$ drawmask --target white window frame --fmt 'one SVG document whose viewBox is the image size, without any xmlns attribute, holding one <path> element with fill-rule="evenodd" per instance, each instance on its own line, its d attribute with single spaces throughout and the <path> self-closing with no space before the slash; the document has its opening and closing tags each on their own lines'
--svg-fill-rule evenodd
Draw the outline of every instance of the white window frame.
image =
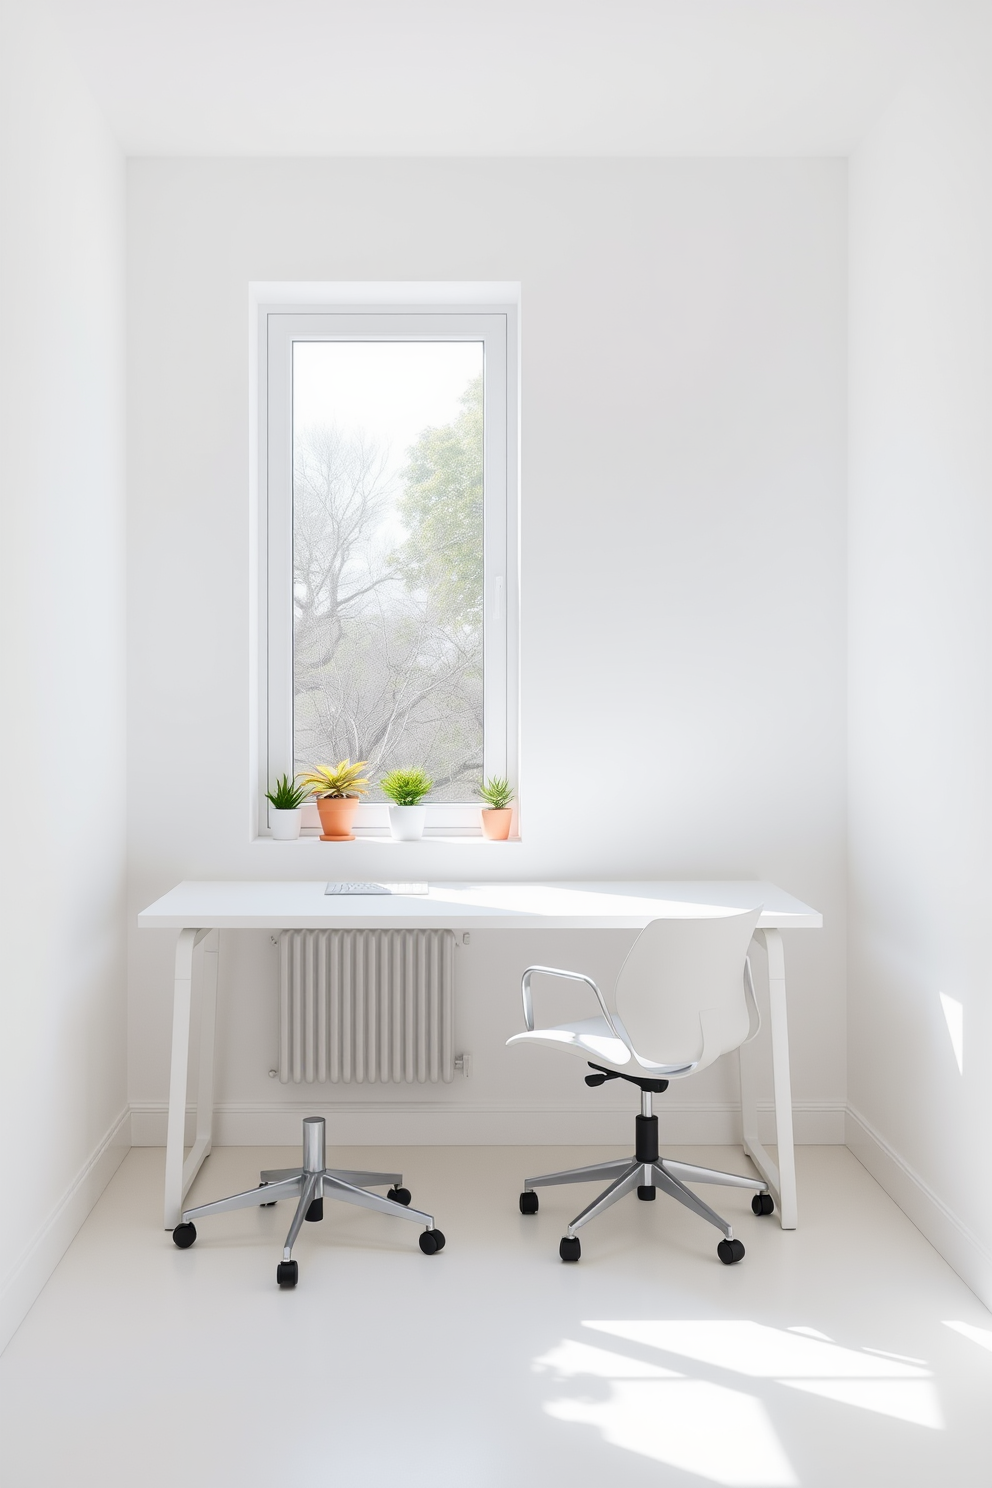
<svg viewBox="0 0 992 1488">
<path fill-rule="evenodd" d="M 258 394 L 255 480 L 258 524 L 254 533 L 257 557 L 258 671 L 256 710 L 259 723 L 253 836 L 270 837 L 265 791 L 278 776 L 293 774 L 293 627 L 292 536 L 293 503 L 292 396 L 293 343 L 302 340 L 480 340 L 484 347 L 484 776 L 505 776 L 517 787 L 518 424 L 517 365 L 517 306 L 503 292 L 502 303 L 488 303 L 476 293 L 471 302 L 389 303 L 369 284 L 362 304 L 359 286 L 347 286 L 340 302 L 316 303 L 311 295 L 291 299 L 292 286 L 264 286 L 280 293 L 254 296 L 254 367 Z M 479 803 L 428 803 L 426 836 L 481 836 Z M 353 830 L 362 837 L 389 836 L 387 803 L 361 803 Z M 304 807 L 303 836 L 320 835 L 316 806 Z M 446 299 L 458 286 L 444 286 Z"/>
</svg>

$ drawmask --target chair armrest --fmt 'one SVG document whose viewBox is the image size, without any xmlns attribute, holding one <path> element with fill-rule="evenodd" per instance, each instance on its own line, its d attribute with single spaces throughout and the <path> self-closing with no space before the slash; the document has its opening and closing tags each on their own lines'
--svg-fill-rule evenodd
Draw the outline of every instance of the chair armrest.
<svg viewBox="0 0 992 1488">
<path fill-rule="evenodd" d="M 751 1042 L 761 1030 L 761 1016 L 755 993 L 749 955 L 746 956 L 744 966 L 744 993 L 748 1011 L 749 1031 L 745 1043 Z"/>
<path fill-rule="evenodd" d="M 597 984 L 590 978 L 582 974 L 540 965 L 527 968 L 523 974 L 521 984 L 524 1020 L 528 1032 L 534 1031 L 533 1004 L 531 989 L 531 977 L 533 973 L 541 973 L 584 983 L 591 988 L 596 997 L 601 1011 L 614 1037 L 620 1038 L 602 993 Z"/>
</svg>

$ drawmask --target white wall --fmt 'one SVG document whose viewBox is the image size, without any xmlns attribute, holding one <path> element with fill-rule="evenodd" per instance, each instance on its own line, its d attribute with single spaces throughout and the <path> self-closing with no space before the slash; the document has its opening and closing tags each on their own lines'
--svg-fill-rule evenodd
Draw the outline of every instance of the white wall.
<svg viewBox="0 0 992 1488">
<path fill-rule="evenodd" d="M 890 108 L 851 162 L 852 433 L 850 627 L 850 1052 L 851 1146 L 984 1300 L 992 1306 L 992 1189 L 988 1181 L 990 1003 L 989 907 L 992 884 L 992 585 L 992 276 L 992 101 L 987 88 L 992 45 L 987 7 L 963 6 L 932 50 L 930 64 Z M 939 994 L 963 1006 L 963 1073 L 959 1070 Z"/>
<path fill-rule="evenodd" d="M 824 910 L 826 929 L 789 938 L 798 1130 L 807 1139 L 842 1140 L 845 1091 L 844 932 L 846 173 L 842 161 L 472 162 L 132 161 L 129 166 L 129 683 L 131 916 L 181 878 L 383 876 L 444 878 L 767 877 Z M 523 475 L 522 721 L 524 842 L 509 846 L 249 843 L 247 298 L 249 280 L 518 280 L 522 283 Z M 221 1139 L 297 1138 L 297 1108 L 333 1100 L 339 1134 L 362 1140 L 490 1140 L 604 1135 L 599 1112 L 631 1105 L 612 1091 L 589 1094 L 569 1061 L 501 1049 L 518 1024 L 518 971 L 531 959 L 582 957 L 605 977 L 616 968 L 627 938 L 603 935 L 580 950 L 560 937 L 478 937 L 459 953 L 460 1043 L 475 1055 L 475 1078 L 445 1090 L 282 1090 L 266 1077 L 275 1055 L 274 952 L 266 935 L 231 941 L 221 989 Z M 130 1079 L 137 1140 L 162 1140 L 170 1025 L 172 936 L 132 930 L 130 955 Z M 704 1137 L 730 1131 L 733 1073 L 719 1068 L 671 1095 L 699 1118 L 669 1129 Z M 540 1107 L 588 1112 L 584 1126 L 555 1125 Z"/>
<path fill-rule="evenodd" d="M 126 1149 L 124 910 L 125 789 L 124 626 L 124 164 L 40 5 L 3 2 L 0 9 L 0 315 L 0 768 L 4 797 L 0 858 L 2 1091 L 0 1095 L 0 1169 L 4 1198 L 0 1221 L 0 1348 L 21 1319 Z"/>
</svg>

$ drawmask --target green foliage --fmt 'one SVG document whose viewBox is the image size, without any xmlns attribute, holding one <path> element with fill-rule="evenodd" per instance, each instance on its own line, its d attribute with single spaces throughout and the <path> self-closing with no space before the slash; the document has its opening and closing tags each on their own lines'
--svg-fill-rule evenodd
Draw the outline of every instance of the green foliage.
<svg viewBox="0 0 992 1488">
<path fill-rule="evenodd" d="M 433 784 L 431 778 L 420 768 L 411 769 L 394 769 L 380 780 L 379 785 L 384 794 L 397 806 L 417 806 L 429 792 Z"/>
<path fill-rule="evenodd" d="M 319 798 L 361 797 L 367 793 L 368 779 L 361 777 L 361 771 L 367 765 L 365 760 L 352 764 L 350 759 L 344 759 L 335 766 L 320 765 L 312 767 L 311 772 L 300 775 L 300 782 L 307 792 Z"/>
<path fill-rule="evenodd" d="M 265 793 L 266 798 L 276 810 L 293 810 L 300 807 L 310 792 L 303 786 L 291 782 L 288 776 L 284 774 L 276 783 L 273 789 Z"/>
<path fill-rule="evenodd" d="M 454 627 L 481 630 L 483 585 L 483 379 L 481 374 L 470 383 L 461 398 L 462 412 L 448 425 L 423 430 L 409 452 L 409 463 L 404 472 L 405 491 L 398 503 L 399 516 L 410 534 L 392 560 L 410 591 L 430 588 L 444 622 Z"/>
<path fill-rule="evenodd" d="M 490 809 L 500 810 L 505 809 L 510 805 L 514 798 L 514 794 L 506 778 L 498 777 L 491 777 L 477 787 L 477 793 Z"/>
</svg>

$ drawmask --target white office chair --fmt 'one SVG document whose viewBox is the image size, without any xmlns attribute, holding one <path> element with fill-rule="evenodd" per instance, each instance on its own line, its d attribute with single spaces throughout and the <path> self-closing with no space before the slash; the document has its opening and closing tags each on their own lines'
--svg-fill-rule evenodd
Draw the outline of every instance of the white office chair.
<svg viewBox="0 0 992 1488">
<path fill-rule="evenodd" d="M 654 1200 L 658 1188 L 719 1229 L 724 1235 L 716 1253 L 728 1266 L 742 1259 L 746 1251 L 727 1223 L 687 1187 L 685 1180 L 754 1190 L 752 1208 L 756 1214 L 770 1214 L 775 1206 L 766 1184 L 760 1180 L 707 1169 L 659 1157 L 657 1117 L 652 1112 L 652 1094 L 666 1091 L 669 1081 L 697 1073 L 756 1034 L 760 1023 L 747 952 L 761 909 L 711 918 L 653 920 L 639 935 L 620 970 L 610 1007 L 596 983 L 583 974 L 542 966 L 530 966 L 521 978 L 525 1032 L 508 1039 L 508 1045 L 532 1043 L 553 1046 L 585 1058 L 595 1073 L 584 1077 L 591 1087 L 619 1077 L 641 1088 L 634 1157 L 525 1179 L 519 1203 L 524 1215 L 538 1212 L 537 1187 L 611 1179 L 610 1186 L 571 1222 L 559 1246 L 562 1261 L 579 1260 L 582 1248 L 575 1232 L 636 1187 L 639 1200 Z M 599 1002 L 600 1016 L 543 1029 L 534 1028 L 531 979 L 536 972 L 586 983 Z"/>
</svg>

